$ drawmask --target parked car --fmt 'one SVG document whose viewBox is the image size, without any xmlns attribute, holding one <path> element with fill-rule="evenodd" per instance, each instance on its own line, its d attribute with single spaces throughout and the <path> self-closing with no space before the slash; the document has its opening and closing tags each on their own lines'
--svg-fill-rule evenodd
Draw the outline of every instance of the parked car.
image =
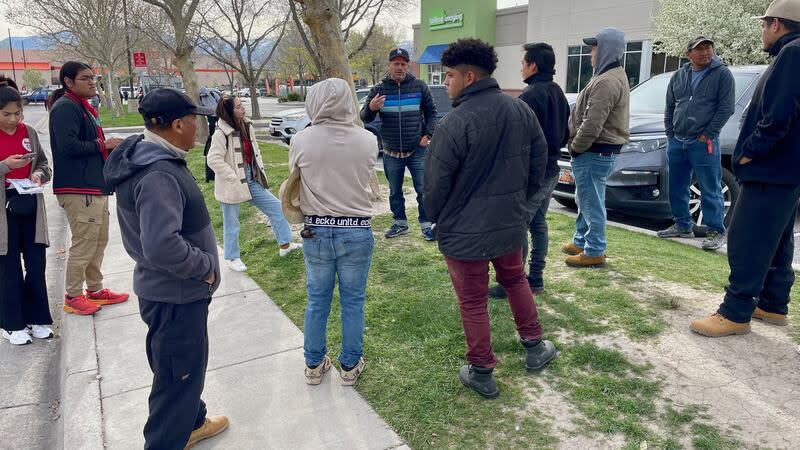
<svg viewBox="0 0 800 450">
<path fill-rule="evenodd" d="M 47 88 L 43 88 L 41 89 L 37 89 L 22 96 L 23 102 L 24 104 L 33 103 L 45 102 L 54 90 Z"/>
<path fill-rule="evenodd" d="M 669 201 L 667 146 L 664 123 L 664 112 L 666 101 L 666 92 L 672 72 L 650 78 L 632 89 L 630 96 L 630 140 L 622 149 L 616 160 L 607 184 L 606 208 L 625 214 L 659 220 L 668 220 L 672 218 Z M 758 79 L 767 66 L 741 66 L 730 68 L 735 80 L 735 111 L 722 130 L 719 138 L 722 157 L 722 189 L 726 214 L 725 225 L 729 223 L 731 216 L 731 206 L 735 204 L 739 194 L 739 187 L 732 172 L 731 161 L 744 113 L 751 99 Z M 558 185 L 552 196 L 560 204 L 576 209 L 574 180 L 572 173 L 569 152 L 562 148 L 562 156 L 559 162 L 560 172 Z M 697 226 L 703 225 L 700 189 L 693 179 L 690 195 L 690 210 Z M 570 105 L 574 106 L 575 98 L 571 98 Z"/>
<path fill-rule="evenodd" d="M 236 91 L 236 96 L 240 97 L 244 97 L 248 98 L 251 96 L 249 88 L 244 88 Z"/>
<path fill-rule="evenodd" d="M 285 143 L 289 144 L 293 135 L 307 127 L 311 122 L 306 112 L 305 108 L 294 108 L 277 113 L 272 117 L 268 131 L 270 135 L 281 138 Z"/>
<path fill-rule="evenodd" d="M 259 96 L 264 97 L 268 96 L 267 95 L 267 89 L 265 88 L 258 88 L 257 91 Z"/>
</svg>

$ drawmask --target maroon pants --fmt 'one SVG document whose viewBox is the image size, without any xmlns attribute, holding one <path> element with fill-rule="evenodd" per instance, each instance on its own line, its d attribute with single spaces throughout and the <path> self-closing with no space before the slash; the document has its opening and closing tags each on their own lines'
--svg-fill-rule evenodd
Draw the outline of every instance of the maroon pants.
<svg viewBox="0 0 800 450">
<path fill-rule="evenodd" d="M 488 279 L 489 269 L 487 260 L 473 261 L 466 261 L 445 257 L 450 276 L 459 301 L 460 312 L 468 349 L 466 356 L 469 363 L 473 365 L 488 368 L 495 368 L 496 362 L 491 345 L 490 324 L 487 305 L 488 299 Z M 521 248 L 515 252 L 492 259 L 491 262 L 495 269 L 497 282 L 505 289 L 519 335 L 525 340 L 540 339 L 542 333 L 534 298 L 525 274 Z"/>
</svg>

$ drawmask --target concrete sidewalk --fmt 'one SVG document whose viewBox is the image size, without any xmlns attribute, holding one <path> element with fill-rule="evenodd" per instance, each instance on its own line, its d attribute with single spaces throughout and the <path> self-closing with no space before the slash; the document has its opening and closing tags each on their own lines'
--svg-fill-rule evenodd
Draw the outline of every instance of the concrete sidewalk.
<svg viewBox="0 0 800 450">
<path fill-rule="evenodd" d="M 303 376 L 302 333 L 249 277 L 223 268 L 221 285 L 210 306 L 209 317 L 210 358 L 203 397 L 207 404 L 210 415 L 225 414 L 231 419 L 230 429 L 220 436 L 199 444 L 196 448 L 274 449 L 321 448 L 392 449 L 406 446 L 401 440 L 354 389 L 340 385 L 338 375 L 332 371 L 319 386 L 307 386 Z M 148 413 L 147 402 L 152 378 L 144 348 L 146 328 L 138 314 L 138 302 L 132 291 L 133 263 L 122 246 L 112 200 L 111 238 L 103 266 L 106 286 L 115 290 L 131 292 L 132 298 L 124 304 L 108 306 L 93 317 L 66 316 L 63 321 L 62 392 L 65 449 L 120 449 L 143 448 L 142 430 Z"/>
</svg>

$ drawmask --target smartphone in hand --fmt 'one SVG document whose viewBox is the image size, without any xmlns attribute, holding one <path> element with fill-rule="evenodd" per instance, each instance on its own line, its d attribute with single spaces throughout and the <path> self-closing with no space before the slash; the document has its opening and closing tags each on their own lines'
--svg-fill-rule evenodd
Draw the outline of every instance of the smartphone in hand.
<svg viewBox="0 0 800 450">
<path fill-rule="evenodd" d="M 35 156 L 36 155 L 32 152 L 30 153 L 28 153 L 21 156 L 21 159 L 28 160 L 32 160 Z"/>
</svg>

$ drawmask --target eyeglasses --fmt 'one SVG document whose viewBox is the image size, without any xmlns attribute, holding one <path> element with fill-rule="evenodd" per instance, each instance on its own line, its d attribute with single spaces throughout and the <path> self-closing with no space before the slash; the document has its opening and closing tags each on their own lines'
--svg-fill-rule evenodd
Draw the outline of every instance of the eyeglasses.
<svg viewBox="0 0 800 450">
<path fill-rule="evenodd" d="M 95 82 L 95 81 L 94 77 L 89 77 L 83 76 L 85 77 L 81 77 L 75 78 L 75 81 L 79 81 L 84 82 L 91 84 L 94 84 Z"/>
</svg>

